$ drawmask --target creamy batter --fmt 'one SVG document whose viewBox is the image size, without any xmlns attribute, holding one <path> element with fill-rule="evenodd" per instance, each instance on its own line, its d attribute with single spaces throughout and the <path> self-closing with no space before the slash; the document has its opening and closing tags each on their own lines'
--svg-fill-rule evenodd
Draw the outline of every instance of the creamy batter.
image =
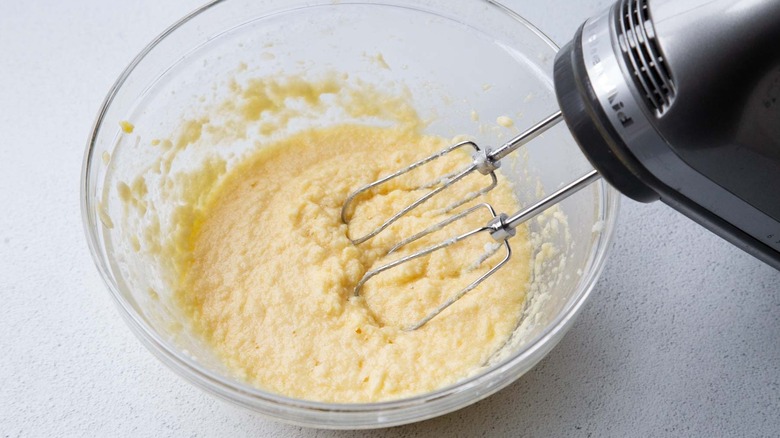
<svg viewBox="0 0 780 438">
<path fill-rule="evenodd" d="M 501 251 L 479 268 L 471 266 L 491 240 L 487 235 L 386 273 L 367 283 L 361 297 L 352 297 L 355 285 L 366 271 L 388 259 L 382 257 L 392 244 L 442 219 L 442 206 L 485 185 L 485 177 L 477 175 L 366 243 L 356 246 L 346 236 L 368 230 L 371 225 L 421 195 L 410 189 L 412 179 L 431 178 L 457 169 L 469 162 L 467 156 L 457 154 L 358 201 L 350 229 L 340 219 L 340 208 L 350 191 L 448 144 L 442 139 L 422 136 L 412 129 L 344 125 L 303 132 L 264 148 L 235 168 L 211 195 L 195 223 L 187 245 L 192 253 L 183 274 L 178 298 L 193 322 L 225 362 L 242 378 L 261 388 L 294 397 L 331 402 L 367 402 L 417 395 L 455 382 L 478 370 L 503 344 L 517 326 L 529 278 L 530 248 L 523 228 L 513 240 L 514 255 L 509 265 L 421 329 L 405 333 L 401 327 L 417 320 L 504 256 Z M 508 182 L 502 178 L 498 187 L 485 199 L 500 211 L 515 211 L 518 206 Z M 459 229 L 485 224 L 489 217 L 480 214 Z M 417 244 L 416 248 L 455 232 L 456 227 Z"/>
<path fill-rule="evenodd" d="M 444 213 L 444 207 L 484 187 L 488 178 L 474 174 L 367 242 L 354 246 L 347 236 L 361 235 L 423 194 L 412 189 L 420 181 L 432 181 L 472 162 L 467 153 L 454 153 L 357 199 L 349 226 L 342 223 L 339 212 L 350 191 L 451 144 L 453 140 L 421 135 L 425 125 L 413 108 L 409 91 L 375 86 L 336 72 L 313 81 L 298 77 L 252 77 L 242 67 L 227 85 L 227 98 L 192 112 L 169 136 L 149 135 L 150 125 L 121 123 L 130 153 L 153 151 L 154 160 L 142 169 L 119 176 L 110 189 L 121 205 L 99 209 L 101 219 L 131 255 L 160 271 L 138 277 L 137 289 L 148 291 L 149 314 L 171 324 L 170 332 L 202 337 L 237 378 L 266 390 L 297 398 L 331 402 L 372 402 L 421 394 L 452 384 L 477 372 L 499 352 L 519 324 L 530 282 L 531 246 L 524 226 L 512 240 L 513 257 L 507 266 L 418 331 L 403 331 L 502 259 L 503 249 L 479 264 L 475 262 L 496 243 L 486 233 L 380 275 L 366 283 L 359 297 L 353 296 L 355 285 L 368 270 L 415 250 L 487 223 L 490 217 L 481 213 L 388 256 L 386 251 L 396 243 L 454 213 Z M 509 183 L 499 175 L 499 186 L 479 201 L 489 202 L 500 212 L 514 212 L 519 207 Z"/>
</svg>

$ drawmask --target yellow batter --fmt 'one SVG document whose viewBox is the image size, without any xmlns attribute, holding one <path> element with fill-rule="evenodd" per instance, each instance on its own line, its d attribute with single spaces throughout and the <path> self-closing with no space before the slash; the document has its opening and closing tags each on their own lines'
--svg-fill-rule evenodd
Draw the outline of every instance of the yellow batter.
<svg viewBox="0 0 780 438">
<path fill-rule="evenodd" d="M 352 298 L 354 286 L 367 270 L 386 259 L 381 257 L 393 243 L 439 220 L 441 203 L 469 193 L 486 183 L 481 175 L 467 180 L 440 201 L 432 203 L 366 243 L 356 246 L 347 239 L 348 228 L 340 220 L 340 209 L 349 191 L 447 144 L 441 139 L 421 136 L 414 130 L 344 125 L 302 133 L 265 148 L 233 170 L 216 189 L 197 220 L 190 239 L 191 258 L 183 276 L 178 297 L 195 324 L 215 350 L 240 377 L 264 389 L 294 397 L 331 402 L 370 402 L 420 394 L 456 382 L 478 369 L 498 350 L 516 327 L 529 278 L 529 249 L 524 228 L 513 241 L 514 256 L 507 267 L 418 331 L 404 332 L 400 327 L 415 321 L 483 270 L 468 267 L 483 251 L 489 237 L 443 251 L 422 262 L 410 264 L 368 282 L 361 298 Z M 421 194 L 407 190 L 411 181 L 402 181 L 359 201 L 351 231 L 354 235 Z M 518 205 L 507 182 L 503 181 L 486 199 L 501 211 L 514 211 Z M 423 178 L 457 169 L 469 158 L 455 155 L 413 177 Z M 484 224 L 488 218 L 479 215 L 469 225 Z M 495 264 L 500 253 L 487 262 Z"/>
</svg>

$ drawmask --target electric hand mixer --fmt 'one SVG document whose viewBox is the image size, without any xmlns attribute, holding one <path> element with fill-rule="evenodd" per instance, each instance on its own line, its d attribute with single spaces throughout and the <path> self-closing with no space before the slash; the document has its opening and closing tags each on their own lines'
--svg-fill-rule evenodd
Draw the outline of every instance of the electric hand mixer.
<svg viewBox="0 0 780 438">
<path fill-rule="evenodd" d="M 459 143 L 359 189 L 350 195 L 342 208 L 342 220 L 349 225 L 356 197 L 461 148 L 473 148 L 473 161 L 458 172 L 421 186 L 425 194 L 365 235 L 351 238 L 356 245 L 376 236 L 394 222 L 470 174 L 478 172 L 491 178 L 485 188 L 451 204 L 453 209 L 490 191 L 496 184 L 495 172 L 503 158 L 563 119 L 581 149 L 595 169 L 514 215 L 496 214 L 492 207 L 482 203 L 398 243 L 390 252 L 448 226 L 483 208 L 494 217 L 484 226 L 450 238 L 365 273 L 354 292 L 357 296 L 366 282 L 378 274 L 481 233 L 489 233 L 507 252 L 501 262 L 407 329 L 418 329 L 502 267 L 512 254 L 507 240 L 515 234 L 514 228 L 602 177 L 626 196 L 646 203 L 659 199 L 744 250 L 780 270 L 780 0 L 620 0 L 607 11 L 586 21 L 567 45 L 557 55 L 554 67 L 554 82 L 560 110 L 495 150 L 480 147 L 470 141 Z"/>
</svg>

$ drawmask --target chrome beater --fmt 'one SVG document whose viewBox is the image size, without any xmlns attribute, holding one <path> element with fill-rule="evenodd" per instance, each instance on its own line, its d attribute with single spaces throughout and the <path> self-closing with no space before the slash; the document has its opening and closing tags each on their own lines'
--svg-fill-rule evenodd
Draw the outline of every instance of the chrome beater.
<svg viewBox="0 0 780 438">
<path fill-rule="evenodd" d="M 364 285 L 372 278 L 384 272 L 485 232 L 497 242 L 476 260 L 475 265 L 479 265 L 495 254 L 504 246 L 506 252 L 503 260 L 468 285 L 457 292 L 421 319 L 403 329 L 407 331 L 419 329 L 503 267 L 510 260 L 512 252 L 508 240 L 515 235 L 517 227 L 599 179 L 600 175 L 596 169 L 591 171 L 540 200 L 510 216 L 504 213 L 497 214 L 492 206 L 486 203 L 481 203 L 442 221 L 396 244 L 388 251 L 388 255 L 417 240 L 446 228 L 481 210 L 486 210 L 491 218 L 485 225 L 449 238 L 366 272 L 355 287 L 354 296 L 359 296 Z M 413 190 L 430 190 L 368 233 L 357 238 L 349 237 L 354 244 L 360 244 L 380 233 L 399 219 L 468 175 L 476 171 L 491 178 L 491 184 L 448 206 L 444 212 L 448 212 L 487 193 L 498 185 L 495 172 L 500 166 L 500 160 L 554 126 L 562 119 L 562 113 L 556 112 L 504 144 L 496 150 L 480 149 L 474 142 L 466 141 L 453 145 L 362 187 L 350 194 L 342 207 L 341 216 L 343 222 L 349 225 L 351 219 L 349 215 L 350 207 L 358 196 L 460 148 L 471 146 L 475 150 L 471 164 L 456 172 L 441 177 L 432 182 L 420 185 Z"/>
<path fill-rule="evenodd" d="M 458 201 L 447 207 L 445 213 L 453 210 L 458 207 L 491 191 L 497 184 L 497 179 L 494 171 L 500 167 L 500 160 L 553 127 L 563 118 L 560 111 L 551 115 L 539 123 L 510 140 L 496 150 L 486 149 L 480 149 L 474 142 L 465 141 L 446 148 L 393 173 L 361 187 L 350 194 L 343 205 L 341 212 L 341 218 L 344 223 L 349 225 L 351 219 L 349 215 L 350 207 L 358 196 L 392 180 L 461 148 L 471 146 L 474 150 L 472 163 L 459 171 L 442 176 L 434 181 L 420 185 L 412 190 L 432 189 L 430 191 L 388 219 L 372 231 L 360 237 L 349 239 L 356 245 L 362 243 L 375 236 L 417 207 L 475 171 L 491 176 L 491 182 L 488 186 L 464 199 Z"/>
</svg>

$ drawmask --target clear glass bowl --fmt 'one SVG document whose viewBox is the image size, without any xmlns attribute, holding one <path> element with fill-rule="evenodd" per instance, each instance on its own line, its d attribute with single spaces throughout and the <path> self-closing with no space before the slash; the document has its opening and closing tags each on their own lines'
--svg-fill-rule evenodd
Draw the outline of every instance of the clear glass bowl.
<svg viewBox="0 0 780 438">
<path fill-rule="evenodd" d="M 257 389 L 233 378 L 200 340 L 188 332 L 161 276 L 160 264 L 129 248 L 134 230 L 111 218 L 122 213 L 114 181 L 148 166 L 161 153 L 159 148 L 141 147 L 134 139 L 164 136 L 184 115 L 196 113 L 210 89 L 243 61 L 258 75 L 291 75 L 338 71 L 372 84 L 399 84 L 410 91 L 410 99 L 423 118 L 432 120 L 426 132 L 444 136 L 472 134 L 481 145 L 498 145 L 514 132 L 494 126 L 498 116 L 510 116 L 521 130 L 557 109 L 551 76 L 556 47 L 547 37 L 515 13 L 492 1 L 406 0 L 369 0 L 336 2 L 329 0 L 226 0 L 208 4 L 169 28 L 136 57 L 115 83 L 98 114 L 85 156 L 81 191 L 82 211 L 88 242 L 97 266 L 122 315 L 141 341 L 163 362 L 187 380 L 214 395 L 261 414 L 290 423 L 323 428 L 364 428 L 392 426 L 427 419 L 467 406 L 503 388 L 529 370 L 557 344 L 578 313 L 601 272 L 616 218 L 618 193 L 601 181 L 559 205 L 561 224 L 551 227 L 551 216 L 528 225 L 538 238 L 553 243 L 559 252 L 534 268 L 534 283 L 524 319 L 507 348 L 480 373 L 437 391 L 401 400 L 361 404 L 332 404 L 295 399 Z M 522 153 L 509 156 L 503 172 L 516 183 L 517 197 L 528 202 L 585 172 L 589 165 L 562 124 L 527 146 Z M 119 121 L 132 121 L 138 132 L 122 136 Z M 376 66 L 379 53 L 388 66 Z M 165 202 L 151 194 L 150 202 Z M 479 121 L 473 121 L 472 111 L 479 115 Z"/>
</svg>

